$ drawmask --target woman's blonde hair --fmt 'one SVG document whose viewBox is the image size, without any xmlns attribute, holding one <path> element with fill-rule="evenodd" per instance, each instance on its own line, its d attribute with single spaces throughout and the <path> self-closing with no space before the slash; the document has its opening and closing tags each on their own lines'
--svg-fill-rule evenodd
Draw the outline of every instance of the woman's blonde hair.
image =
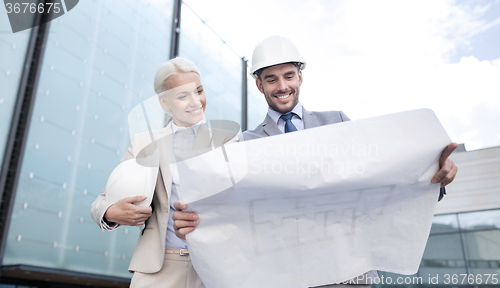
<svg viewBox="0 0 500 288">
<path fill-rule="evenodd" d="M 167 79 L 171 76 L 180 73 L 185 73 L 192 72 L 196 73 L 201 76 L 201 74 L 195 64 L 191 61 L 185 58 L 181 57 L 176 57 L 164 63 L 157 69 L 154 80 L 154 89 L 157 94 L 159 94 L 169 89 L 166 84 Z"/>
</svg>

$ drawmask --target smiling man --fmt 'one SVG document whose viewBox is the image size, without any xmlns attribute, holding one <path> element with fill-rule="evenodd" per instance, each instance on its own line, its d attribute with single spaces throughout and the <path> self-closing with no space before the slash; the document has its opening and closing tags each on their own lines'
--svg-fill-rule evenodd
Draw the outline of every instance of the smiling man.
<svg viewBox="0 0 500 288">
<path fill-rule="evenodd" d="M 263 122 L 253 130 L 243 132 L 244 140 L 249 140 L 264 137 L 316 127 L 350 120 L 342 111 L 316 112 L 311 112 L 304 109 L 299 101 L 300 87 L 303 81 L 302 74 L 302 70 L 306 67 L 306 62 L 296 47 L 289 39 L 278 36 L 273 36 L 265 39 L 257 45 L 253 53 L 252 62 L 252 75 L 256 80 L 256 84 L 261 93 L 263 93 L 269 106 L 267 115 Z"/>
<path fill-rule="evenodd" d="M 256 80 L 256 85 L 265 98 L 268 104 L 268 112 L 263 122 L 254 129 L 243 133 L 244 141 L 286 133 L 347 121 L 350 119 L 341 111 L 312 112 L 304 109 L 299 101 L 300 87 L 303 81 L 302 71 L 305 67 L 306 63 L 296 47 L 289 39 L 278 36 L 273 36 L 265 39 L 255 47 L 252 59 L 252 75 Z M 452 182 L 457 172 L 457 167 L 448 157 L 458 145 L 452 142 L 442 153 L 439 162 L 440 170 L 433 176 L 432 183 L 441 183 L 441 192 L 439 200 L 445 195 L 444 186 Z M 174 205 L 177 211 L 173 214 L 175 234 L 180 238 L 185 239 L 185 235 L 193 231 L 199 223 L 197 213 L 183 212 L 188 206 L 177 201 Z M 347 287 L 370 287 L 366 280 L 376 278 L 376 271 L 372 271 L 360 276 Z M 348 286 L 340 283 L 339 285 L 329 285 L 320 287 L 337 287 Z"/>
</svg>

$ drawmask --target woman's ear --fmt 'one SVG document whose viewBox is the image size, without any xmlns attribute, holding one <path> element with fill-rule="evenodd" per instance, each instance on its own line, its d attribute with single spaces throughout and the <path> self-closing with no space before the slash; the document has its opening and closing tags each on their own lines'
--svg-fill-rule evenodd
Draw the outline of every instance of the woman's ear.
<svg viewBox="0 0 500 288">
<path fill-rule="evenodd" d="M 166 97 L 166 92 L 163 92 L 158 95 L 160 104 L 164 110 L 168 112 L 169 110 L 170 112 L 170 110 L 167 103 L 166 99 L 167 95 Z"/>
</svg>

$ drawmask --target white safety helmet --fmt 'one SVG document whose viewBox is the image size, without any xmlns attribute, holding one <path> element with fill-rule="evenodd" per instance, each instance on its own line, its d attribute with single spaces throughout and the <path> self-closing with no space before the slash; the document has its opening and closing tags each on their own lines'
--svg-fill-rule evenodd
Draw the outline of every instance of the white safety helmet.
<svg viewBox="0 0 500 288">
<path fill-rule="evenodd" d="M 150 205 L 152 200 L 156 183 L 159 168 L 156 166 L 151 167 L 143 166 L 137 163 L 135 158 L 120 163 L 112 172 L 109 177 L 106 186 L 106 202 L 115 203 L 124 198 L 142 195 L 148 197 L 144 200 L 135 205 L 146 207 Z"/>
<path fill-rule="evenodd" d="M 258 76 L 256 72 L 263 68 L 285 63 L 293 62 L 298 63 L 300 71 L 305 68 L 306 63 L 304 59 L 293 42 L 287 38 L 279 36 L 272 36 L 265 39 L 257 45 L 253 52 L 251 74 L 255 80 Z"/>
</svg>

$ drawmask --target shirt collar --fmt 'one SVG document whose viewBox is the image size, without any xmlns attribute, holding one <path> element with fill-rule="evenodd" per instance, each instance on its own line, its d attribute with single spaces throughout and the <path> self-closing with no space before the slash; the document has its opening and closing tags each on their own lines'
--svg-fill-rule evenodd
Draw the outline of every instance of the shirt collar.
<svg viewBox="0 0 500 288">
<path fill-rule="evenodd" d="M 270 108 L 268 108 L 268 114 L 275 123 L 278 123 L 278 121 L 283 114 L 280 113 L 275 111 Z M 298 102 L 296 106 L 293 108 L 291 112 L 295 113 L 301 120 L 302 118 L 302 106 L 300 102 Z M 287 114 L 289 113 L 284 113 Z"/>
<path fill-rule="evenodd" d="M 192 126 L 188 127 L 181 127 L 177 126 L 172 120 L 172 131 L 174 135 L 177 131 L 182 130 L 189 128 L 193 128 L 195 133 L 195 135 L 198 131 L 201 125 L 202 124 L 206 123 L 205 119 L 202 119 L 202 120 Z"/>
</svg>

